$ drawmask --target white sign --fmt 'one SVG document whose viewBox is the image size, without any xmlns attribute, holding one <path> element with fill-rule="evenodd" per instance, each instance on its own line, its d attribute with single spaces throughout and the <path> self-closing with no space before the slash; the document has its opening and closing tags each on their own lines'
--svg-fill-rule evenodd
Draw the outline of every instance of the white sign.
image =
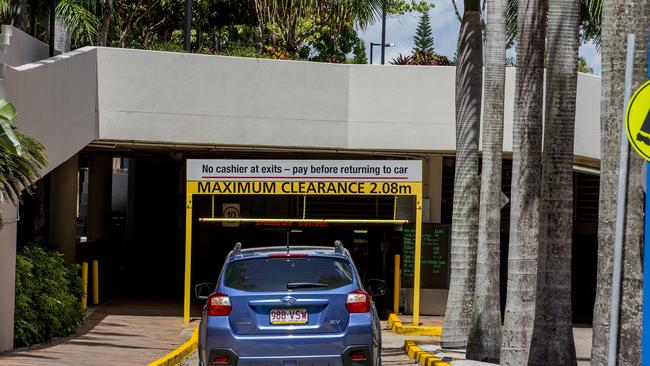
<svg viewBox="0 0 650 366">
<path fill-rule="evenodd" d="M 422 162 L 418 160 L 230 160 L 188 159 L 187 164 L 187 181 L 333 181 L 366 181 L 389 182 L 422 182 Z"/>
<path fill-rule="evenodd" d="M 224 218 L 240 218 L 240 204 L 234 203 L 223 203 L 222 216 Z M 230 222 L 223 222 L 223 227 L 239 227 L 239 221 L 232 221 Z"/>
</svg>

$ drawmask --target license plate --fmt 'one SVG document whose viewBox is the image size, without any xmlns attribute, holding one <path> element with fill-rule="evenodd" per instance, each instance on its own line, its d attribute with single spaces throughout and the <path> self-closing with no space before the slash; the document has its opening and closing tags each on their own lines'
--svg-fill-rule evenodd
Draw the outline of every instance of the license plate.
<svg viewBox="0 0 650 366">
<path fill-rule="evenodd" d="M 308 323 L 308 309 L 271 309 L 270 314 L 270 324 L 304 324 Z"/>
</svg>

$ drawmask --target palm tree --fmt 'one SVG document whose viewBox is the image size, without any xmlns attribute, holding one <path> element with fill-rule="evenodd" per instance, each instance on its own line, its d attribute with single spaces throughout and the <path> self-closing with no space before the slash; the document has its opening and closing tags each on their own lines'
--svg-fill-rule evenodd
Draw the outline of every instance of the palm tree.
<svg viewBox="0 0 650 366">
<path fill-rule="evenodd" d="M 491 362 L 499 362 L 502 331 L 500 297 L 500 268 L 501 188 L 504 109 L 506 47 L 505 26 L 507 0 L 487 0 L 488 23 L 485 30 L 486 46 L 485 57 L 483 127 L 482 164 L 478 243 L 474 303 L 467 350 L 467 359 Z"/>
<path fill-rule="evenodd" d="M 597 47 L 600 47 L 601 33 L 602 5 L 602 0 L 580 0 L 580 30 L 581 42 L 593 41 Z M 519 0 L 508 0 L 506 28 L 507 36 L 507 42 L 509 46 L 513 45 L 517 36 L 518 12 Z"/>
<path fill-rule="evenodd" d="M 602 3 L 602 61 L 603 69 L 601 85 L 601 165 L 598 238 L 599 242 L 596 300 L 594 308 L 592 357 L 592 365 L 607 365 L 608 352 L 609 324 L 616 212 L 621 122 L 623 108 L 626 38 L 627 33 L 636 33 L 636 41 L 633 89 L 646 80 L 647 60 L 647 30 L 650 25 L 650 5 L 647 1 L 639 2 L 630 2 L 618 0 L 607 0 Z M 618 365 L 639 365 L 641 349 L 641 322 L 643 269 L 642 264 L 644 201 L 642 168 L 645 162 L 630 148 L 627 192 L 623 260 L 621 307 L 620 311 Z"/>
<path fill-rule="evenodd" d="M 57 39 L 57 50 L 69 51 L 69 47 L 73 42 L 77 45 L 93 45 L 97 40 L 99 34 L 100 22 L 98 17 L 94 14 L 94 10 L 98 5 L 102 5 L 104 0 L 58 0 L 55 12 L 56 19 L 55 24 Z M 13 18 L 15 23 L 20 29 L 27 31 L 27 3 L 22 1 L 20 2 L 19 6 L 14 6 L 12 0 L 0 0 L 0 18 L 6 21 Z M 47 19 L 49 9 L 49 5 L 41 0 L 30 4 L 33 7 L 38 4 L 37 10 L 38 14 L 37 18 Z"/>
<path fill-rule="evenodd" d="M 571 288 L 571 261 L 573 225 L 573 163 L 577 77 L 580 13 L 580 5 L 577 1 L 549 0 L 547 32 L 546 111 L 545 115 L 539 238 L 539 254 L 537 280 L 537 296 L 534 329 L 528 365 L 577 365 L 572 328 Z"/>
<path fill-rule="evenodd" d="M 451 245 L 451 263 L 450 286 L 441 342 L 442 346 L 448 348 L 465 347 L 467 343 L 474 295 L 477 245 L 478 237 L 478 195 L 479 191 L 478 168 L 478 140 L 481 111 L 482 76 L 482 42 L 480 8 L 480 0 L 465 0 L 465 9 L 460 29 L 457 56 L 456 81 L 456 158 L 455 184 L 453 203 Z"/>
<path fill-rule="evenodd" d="M 501 365 L 524 365 L 528 363 L 529 350 L 533 329 L 535 309 L 535 297 L 538 248 L 540 193 L 542 122 L 545 35 L 547 9 L 546 0 L 526 0 L 519 3 L 517 63 L 515 90 L 515 112 L 513 124 L 513 148 L 510 239 L 508 257 L 508 271 L 506 305 L 504 320 L 501 359 Z"/>
<path fill-rule="evenodd" d="M 57 3 L 55 15 L 55 49 L 61 52 L 69 52 L 73 42 L 79 45 L 94 45 L 98 38 L 101 25 L 100 20 L 93 12 L 97 5 L 95 0 L 61 0 Z"/>
<path fill-rule="evenodd" d="M 16 132 L 11 124 L 11 120 L 16 116 L 16 112 L 12 104 L 4 100 L 0 100 L 0 196 L 1 200 L 8 199 L 17 204 L 21 191 L 28 188 L 39 176 L 39 171 L 47 165 L 47 161 L 45 149 L 39 142 L 28 136 Z M 0 211 L 0 230 L 2 227 L 2 214 Z"/>
</svg>

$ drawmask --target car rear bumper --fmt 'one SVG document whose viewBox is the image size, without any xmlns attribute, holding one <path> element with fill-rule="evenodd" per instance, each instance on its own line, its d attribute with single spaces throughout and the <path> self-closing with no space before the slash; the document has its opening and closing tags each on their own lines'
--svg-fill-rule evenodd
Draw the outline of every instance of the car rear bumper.
<svg viewBox="0 0 650 366">
<path fill-rule="evenodd" d="M 207 323 L 205 329 L 205 334 L 201 334 L 200 340 L 203 343 L 201 347 L 206 365 L 287 366 L 359 366 L 372 364 L 366 362 L 349 363 L 346 354 L 349 350 L 360 349 L 366 350 L 369 360 L 371 359 L 372 329 L 370 315 L 367 319 L 361 316 L 351 319 L 345 331 L 341 333 L 317 334 L 318 335 L 306 334 L 243 336 L 234 334 L 230 327 L 228 317 L 207 317 Z M 231 364 L 215 364 L 208 362 L 214 359 L 212 354 L 221 350 L 230 350 L 236 357 L 239 363 Z"/>
<path fill-rule="evenodd" d="M 207 365 L 212 366 L 372 366 L 371 353 L 369 346 L 349 346 L 339 355 L 323 355 L 301 356 L 245 357 L 239 357 L 236 353 L 229 349 L 210 349 Z M 368 357 L 364 359 L 353 359 L 352 354 L 364 354 Z M 222 362 L 214 362 L 214 360 L 221 357 Z"/>
</svg>

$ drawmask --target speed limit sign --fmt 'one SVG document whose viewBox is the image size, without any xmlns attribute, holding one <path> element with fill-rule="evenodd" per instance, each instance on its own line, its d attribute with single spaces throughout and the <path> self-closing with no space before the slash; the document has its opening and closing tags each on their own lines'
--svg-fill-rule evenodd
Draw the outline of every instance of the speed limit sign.
<svg viewBox="0 0 650 366">
<path fill-rule="evenodd" d="M 231 218 L 235 219 L 240 217 L 240 204 L 230 203 L 223 203 L 222 218 Z M 233 221 L 231 222 L 223 222 L 223 227 L 239 227 L 239 221 Z"/>
</svg>

